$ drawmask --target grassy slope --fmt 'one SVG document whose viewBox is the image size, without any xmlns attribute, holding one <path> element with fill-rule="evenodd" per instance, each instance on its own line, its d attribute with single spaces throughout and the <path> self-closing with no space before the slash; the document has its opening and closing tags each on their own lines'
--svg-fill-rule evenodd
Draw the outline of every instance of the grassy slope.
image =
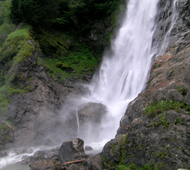
<svg viewBox="0 0 190 170">
<path fill-rule="evenodd" d="M 7 113 L 7 109 L 8 103 L 11 99 L 10 100 L 11 94 L 28 92 L 28 90 L 24 89 L 20 89 L 16 87 L 12 87 L 11 88 L 10 83 L 13 79 L 15 75 L 15 67 L 16 67 L 18 63 L 23 61 L 25 57 L 30 56 L 32 56 L 32 50 L 34 50 L 33 46 L 29 44 L 27 40 L 32 38 L 29 31 L 30 30 L 30 26 L 25 25 L 22 29 L 19 29 L 9 34 L 6 40 L 3 45 L 2 49 L 0 51 L 0 102 L 0 113 L 4 115 L 8 114 Z"/>
<path fill-rule="evenodd" d="M 78 79 L 83 77 L 85 73 L 92 73 L 98 65 L 98 63 L 99 59 L 93 55 L 93 51 L 85 45 L 76 41 L 73 37 L 67 35 L 60 31 L 48 33 L 48 32 L 43 30 L 37 35 L 41 48 L 48 53 L 45 57 L 44 55 L 43 61 L 48 69 L 48 74 L 52 76 L 54 79 L 58 79 L 63 80 L 70 78 L 74 78 Z"/>
</svg>

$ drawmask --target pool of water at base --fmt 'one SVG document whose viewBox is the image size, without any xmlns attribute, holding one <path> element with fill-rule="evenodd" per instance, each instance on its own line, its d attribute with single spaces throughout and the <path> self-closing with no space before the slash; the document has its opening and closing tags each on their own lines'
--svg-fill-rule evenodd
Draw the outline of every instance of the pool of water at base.
<svg viewBox="0 0 190 170">
<path fill-rule="evenodd" d="M 22 165 L 18 163 L 11 165 L 9 165 L 0 169 L 1 170 L 30 170 L 30 169 L 29 165 Z"/>
</svg>

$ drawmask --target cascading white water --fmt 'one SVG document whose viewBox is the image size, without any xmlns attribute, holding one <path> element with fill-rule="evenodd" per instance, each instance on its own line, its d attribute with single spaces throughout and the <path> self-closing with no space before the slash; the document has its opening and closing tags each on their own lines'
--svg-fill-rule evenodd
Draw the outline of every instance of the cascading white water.
<svg viewBox="0 0 190 170">
<path fill-rule="evenodd" d="M 77 127 L 77 132 L 78 134 L 80 130 L 80 126 L 79 119 L 78 110 L 76 108 L 76 115 Z"/>
<path fill-rule="evenodd" d="M 149 72 L 152 58 L 156 52 L 152 46 L 152 42 L 155 26 L 155 17 L 157 13 L 157 5 L 159 0 L 129 0 L 127 4 L 127 12 L 122 25 L 117 34 L 116 39 L 112 40 L 110 52 L 105 53 L 99 72 L 94 76 L 92 81 L 88 87 L 90 89 L 91 93 L 75 100 L 76 112 L 76 122 L 79 131 L 81 129 L 81 125 L 79 125 L 78 106 L 84 103 L 92 102 L 104 104 L 107 108 L 108 112 L 97 129 L 98 133 L 90 132 L 90 126 L 88 134 L 82 136 L 85 142 L 95 148 L 100 145 L 101 147 L 109 140 L 114 137 L 119 126 L 119 122 L 126 110 L 128 103 L 134 99 L 141 92 L 145 85 Z M 18 158 L 10 154 L 10 157 L 0 160 L 0 164 L 4 163 L 6 164 L 13 163 L 20 160 L 22 155 Z M 172 23 L 173 23 L 177 20 L 174 18 Z M 91 136 L 95 134 L 95 138 Z M 96 139 L 96 142 L 92 142 Z M 172 24 L 170 29 L 173 27 Z M 3 164 L 0 169 L 4 166 Z M 14 161 L 11 160 L 12 157 Z"/>
<path fill-rule="evenodd" d="M 118 32 L 116 39 L 112 41 L 111 51 L 104 56 L 99 72 L 94 76 L 92 81 L 89 86 L 91 93 L 89 96 L 85 96 L 87 100 L 103 104 L 107 106 L 108 112 L 106 116 L 102 121 L 100 134 L 99 138 L 103 143 L 113 138 L 119 126 L 119 122 L 121 118 L 124 114 L 127 106 L 129 102 L 133 100 L 142 90 L 145 85 L 150 68 L 151 64 L 151 60 L 155 52 L 152 47 L 152 43 L 153 35 L 155 27 L 155 17 L 157 13 L 157 8 L 158 0 L 129 0 L 127 8 L 126 16 L 122 25 L 122 26 Z"/>
</svg>

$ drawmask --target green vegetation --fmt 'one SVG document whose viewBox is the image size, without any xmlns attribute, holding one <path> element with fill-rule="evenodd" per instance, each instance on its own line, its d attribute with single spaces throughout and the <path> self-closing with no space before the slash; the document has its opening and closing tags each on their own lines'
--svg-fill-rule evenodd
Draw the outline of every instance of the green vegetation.
<svg viewBox="0 0 190 170">
<path fill-rule="evenodd" d="M 25 59 L 25 57 L 32 56 L 32 52 L 35 48 L 30 44 L 29 44 L 28 40 L 32 40 L 31 36 L 30 35 L 30 31 L 29 31 L 31 27 L 27 25 L 26 25 L 21 29 L 19 29 L 15 31 L 10 34 L 9 35 L 6 40 L 1 51 L 0 52 L 0 64 L 4 65 L 11 69 L 6 73 L 4 73 L 6 84 L 11 81 L 12 81 L 15 75 L 14 71 L 17 64 Z"/>
<path fill-rule="evenodd" d="M 32 41 L 33 40 L 31 36 L 30 35 L 30 31 L 31 27 L 27 25 L 23 25 L 23 28 L 17 30 L 8 35 L 7 39 L 6 40 L 3 45 L 2 49 L 0 51 L 0 67 L 1 65 L 0 74 L 0 113 L 6 115 L 7 111 L 8 103 L 10 99 L 8 99 L 11 95 L 19 93 L 23 94 L 24 93 L 28 93 L 31 88 L 27 87 L 23 89 L 19 89 L 21 88 L 15 86 L 15 87 L 11 86 L 10 83 L 14 80 L 16 75 L 15 71 L 17 65 L 21 62 L 25 60 L 27 56 L 32 56 L 32 52 L 35 48 L 27 41 Z M 22 79 L 22 75 L 17 75 L 20 79 Z M 6 68 L 6 70 L 4 69 L 2 68 Z"/>
<path fill-rule="evenodd" d="M 32 25 L 36 27 L 40 25 L 40 26 L 47 27 L 53 26 L 68 30 L 74 29 L 78 33 L 84 34 L 89 33 L 93 24 L 99 22 L 104 19 L 110 16 L 117 11 L 118 7 L 122 0 L 65 0 L 57 0 L 56 2 L 52 0 L 47 1 L 43 0 L 12 0 L 11 7 L 11 17 L 12 21 L 16 23 L 25 22 Z"/>
<path fill-rule="evenodd" d="M 41 66 L 41 61 L 39 57 L 37 59 L 37 66 Z"/>
<path fill-rule="evenodd" d="M 185 87 L 179 87 L 178 86 L 177 91 L 183 95 L 184 96 L 186 96 L 188 91 L 189 90 Z"/>
<path fill-rule="evenodd" d="M 11 23 L 9 18 L 10 12 L 10 6 L 11 0 L 6 0 L 4 1 L 0 1 L 0 50 L 1 50 L 3 43 L 7 37 L 9 33 L 10 33 L 15 29 L 15 25 Z"/>
<path fill-rule="evenodd" d="M 168 128 L 169 124 L 169 123 L 166 118 L 165 115 L 161 115 L 159 118 L 160 121 L 158 122 L 154 122 L 150 123 L 151 127 L 153 125 L 157 127 L 161 125 L 166 129 Z"/>
<path fill-rule="evenodd" d="M 97 66 L 99 62 L 97 58 L 95 58 L 92 52 L 86 47 L 82 45 L 78 45 L 80 46 L 80 50 L 79 48 L 78 52 L 71 52 L 69 56 L 65 57 L 66 56 L 61 56 L 58 58 L 44 58 L 43 61 L 48 69 L 49 70 L 48 72 L 53 78 L 62 77 L 59 79 L 63 80 L 65 78 L 71 78 L 69 77 L 77 78 L 81 78 L 83 77 L 85 73 L 92 73 L 95 69 Z"/>
<path fill-rule="evenodd" d="M 164 111 L 173 110 L 177 111 L 178 112 L 181 110 L 179 109 L 183 109 L 189 112 L 187 113 L 190 113 L 190 105 L 184 104 L 186 103 L 182 103 L 175 101 L 170 100 L 166 100 L 155 104 L 152 104 L 145 109 L 145 112 L 148 117 L 154 117 L 162 113 L 164 113 Z"/>
<path fill-rule="evenodd" d="M 11 5 L 11 18 L 14 22 L 18 24 L 18 23 L 23 22 L 34 25 L 41 24 L 43 24 L 47 25 L 51 23 L 52 19 L 53 19 L 58 16 L 59 10 L 58 12 L 59 4 L 59 0 L 58 1 L 48 0 L 49 1 L 41 0 L 12 0 Z"/>
<path fill-rule="evenodd" d="M 5 121 L 13 128 L 15 129 L 13 130 L 17 130 L 17 127 L 13 125 L 14 124 L 10 121 Z M 9 126 L 9 128 L 10 128 L 10 127 Z"/>
<path fill-rule="evenodd" d="M 6 115 L 7 114 L 8 102 L 6 91 L 7 91 L 7 88 L 4 84 L 4 86 L 0 86 L 0 112 L 2 115 Z"/>
<path fill-rule="evenodd" d="M 157 156 L 159 159 L 163 160 L 167 155 L 167 153 L 163 151 L 162 151 L 158 153 Z"/>
<path fill-rule="evenodd" d="M 150 163 L 146 165 L 143 167 L 138 167 L 133 163 L 132 163 L 128 166 L 124 165 L 120 165 L 116 167 L 116 170 L 158 170 L 158 166 L 157 165 L 153 165 Z"/>
</svg>

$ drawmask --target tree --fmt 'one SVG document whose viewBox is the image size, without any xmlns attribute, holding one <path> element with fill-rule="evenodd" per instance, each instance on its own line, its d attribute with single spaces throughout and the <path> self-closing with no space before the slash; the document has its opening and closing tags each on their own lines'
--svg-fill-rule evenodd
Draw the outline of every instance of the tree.
<svg viewBox="0 0 190 170">
<path fill-rule="evenodd" d="M 11 7 L 11 17 L 12 21 L 16 23 L 23 22 L 30 23 L 28 24 L 35 25 L 43 25 L 47 26 L 51 24 L 53 19 L 55 19 L 57 16 L 59 12 L 59 0 L 17 0 L 12 0 Z"/>
</svg>

